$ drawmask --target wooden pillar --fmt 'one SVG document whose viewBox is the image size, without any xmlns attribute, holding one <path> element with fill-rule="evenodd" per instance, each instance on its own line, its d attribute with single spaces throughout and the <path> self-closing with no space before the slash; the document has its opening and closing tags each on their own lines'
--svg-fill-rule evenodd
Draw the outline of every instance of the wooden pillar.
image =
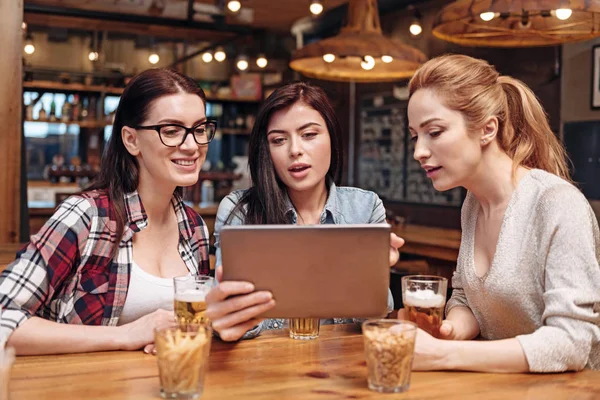
<svg viewBox="0 0 600 400">
<path fill-rule="evenodd" d="M 23 9 L 24 0 L 13 0 L 7 1 L 1 0 L 0 5 L 0 106 L 0 243 L 17 242 L 19 235 L 20 209 L 20 169 L 22 126 L 22 63 L 23 41 L 22 33 Z"/>
</svg>

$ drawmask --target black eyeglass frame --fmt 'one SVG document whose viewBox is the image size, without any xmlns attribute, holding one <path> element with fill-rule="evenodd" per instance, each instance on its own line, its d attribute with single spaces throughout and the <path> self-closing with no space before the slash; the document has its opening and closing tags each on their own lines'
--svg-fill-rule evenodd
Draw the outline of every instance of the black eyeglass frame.
<svg viewBox="0 0 600 400">
<path fill-rule="evenodd" d="M 178 124 L 165 124 L 142 126 L 143 125 L 134 126 L 133 129 L 139 129 L 152 130 L 158 133 L 160 141 L 164 146 L 169 147 L 178 147 L 182 145 L 185 141 L 191 132 L 195 142 L 199 145 L 206 145 L 210 143 L 214 138 L 216 132 L 217 126 L 217 119 L 208 118 L 207 120 L 192 127 L 188 128 L 182 125 Z M 181 142 L 177 145 L 167 145 L 164 141 L 160 132 L 161 128 L 172 126 L 181 128 L 185 130 L 185 133 Z M 192 132 L 199 127 L 208 124 L 212 124 L 215 128 L 212 135 L 206 143 L 200 143 Z"/>
</svg>

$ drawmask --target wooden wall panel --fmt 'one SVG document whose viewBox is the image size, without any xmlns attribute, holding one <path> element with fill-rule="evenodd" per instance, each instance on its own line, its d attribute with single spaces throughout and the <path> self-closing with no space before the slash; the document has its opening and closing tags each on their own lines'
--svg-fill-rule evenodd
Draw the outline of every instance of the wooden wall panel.
<svg viewBox="0 0 600 400">
<path fill-rule="evenodd" d="M 23 45 L 22 38 L 23 0 L 13 0 L 9 1 L 0 1 L 0 89 L 0 141 L 0 243 L 16 242 L 19 236 L 20 200 L 20 168 L 22 117 L 22 59 Z"/>
</svg>

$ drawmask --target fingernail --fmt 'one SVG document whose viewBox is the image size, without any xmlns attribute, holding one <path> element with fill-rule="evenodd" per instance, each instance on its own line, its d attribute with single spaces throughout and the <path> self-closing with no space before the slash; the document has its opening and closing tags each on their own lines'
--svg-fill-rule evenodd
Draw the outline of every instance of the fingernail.
<svg viewBox="0 0 600 400">
<path fill-rule="evenodd" d="M 248 291 L 252 291 L 254 290 L 254 286 L 252 284 L 248 283 L 246 285 L 245 283 L 244 289 Z"/>
<path fill-rule="evenodd" d="M 143 350 L 145 354 L 149 354 L 148 348 L 147 350 L 146 348 Z"/>
<path fill-rule="evenodd" d="M 272 294 L 269 292 L 264 292 L 261 296 L 261 298 L 265 300 L 265 301 L 273 299 L 272 298 Z"/>
<path fill-rule="evenodd" d="M 157 350 L 155 349 L 153 349 L 152 353 L 155 354 L 157 353 Z"/>
</svg>

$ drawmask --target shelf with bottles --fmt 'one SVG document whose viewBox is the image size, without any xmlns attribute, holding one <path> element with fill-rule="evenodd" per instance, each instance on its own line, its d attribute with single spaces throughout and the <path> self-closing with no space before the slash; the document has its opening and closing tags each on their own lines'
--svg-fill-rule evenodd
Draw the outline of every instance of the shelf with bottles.
<svg viewBox="0 0 600 400">
<path fill-rule="evenodd" d="M 76 125 L 82 128 L 92 129 L 101 128 L 105 128 L 106 126 L 110 126 L 113 124 L 110 122 L 100 121 L 96 120 L 92 121 L 79 121 L 59 120 L 55 121 L 45 120 L 30 120 L 26 119 L 25 122 L 32 123 L 38 123 L 57 124 Z"/>
<path fill-rule="evenodd" d="M 24 93 L 25 114 L 25 123 L 31 123 L 40 122 L 53 124 L 57 123 L 59 124 L 76 125 L 83 129 L 90 129 L 103 128 L 112 124 L 113 117 L 111 113 L 104 115 L 104 96 L 91 95 L 62 93 L 57 92 L 53 93 L 48 92 L 42 93 L 30 92 L 28 91 Z M 25 131 L 27 136 L 27 125 Z"/>
<path fill-rule="evenodd" d="M 106 93 L 118 95 L 121 95 L 124 89 L 122 88 L 99 85 L 89 85 L 81 83 L 65 83 L 53 81 L 46 81 L 36 80 L 34 81 L 24 81 L 23 84 L 24 89 L 30 89 L 33 91 L 39 90 L 65 92 L 79 92 L 102 93 Z"/>
</svg>

